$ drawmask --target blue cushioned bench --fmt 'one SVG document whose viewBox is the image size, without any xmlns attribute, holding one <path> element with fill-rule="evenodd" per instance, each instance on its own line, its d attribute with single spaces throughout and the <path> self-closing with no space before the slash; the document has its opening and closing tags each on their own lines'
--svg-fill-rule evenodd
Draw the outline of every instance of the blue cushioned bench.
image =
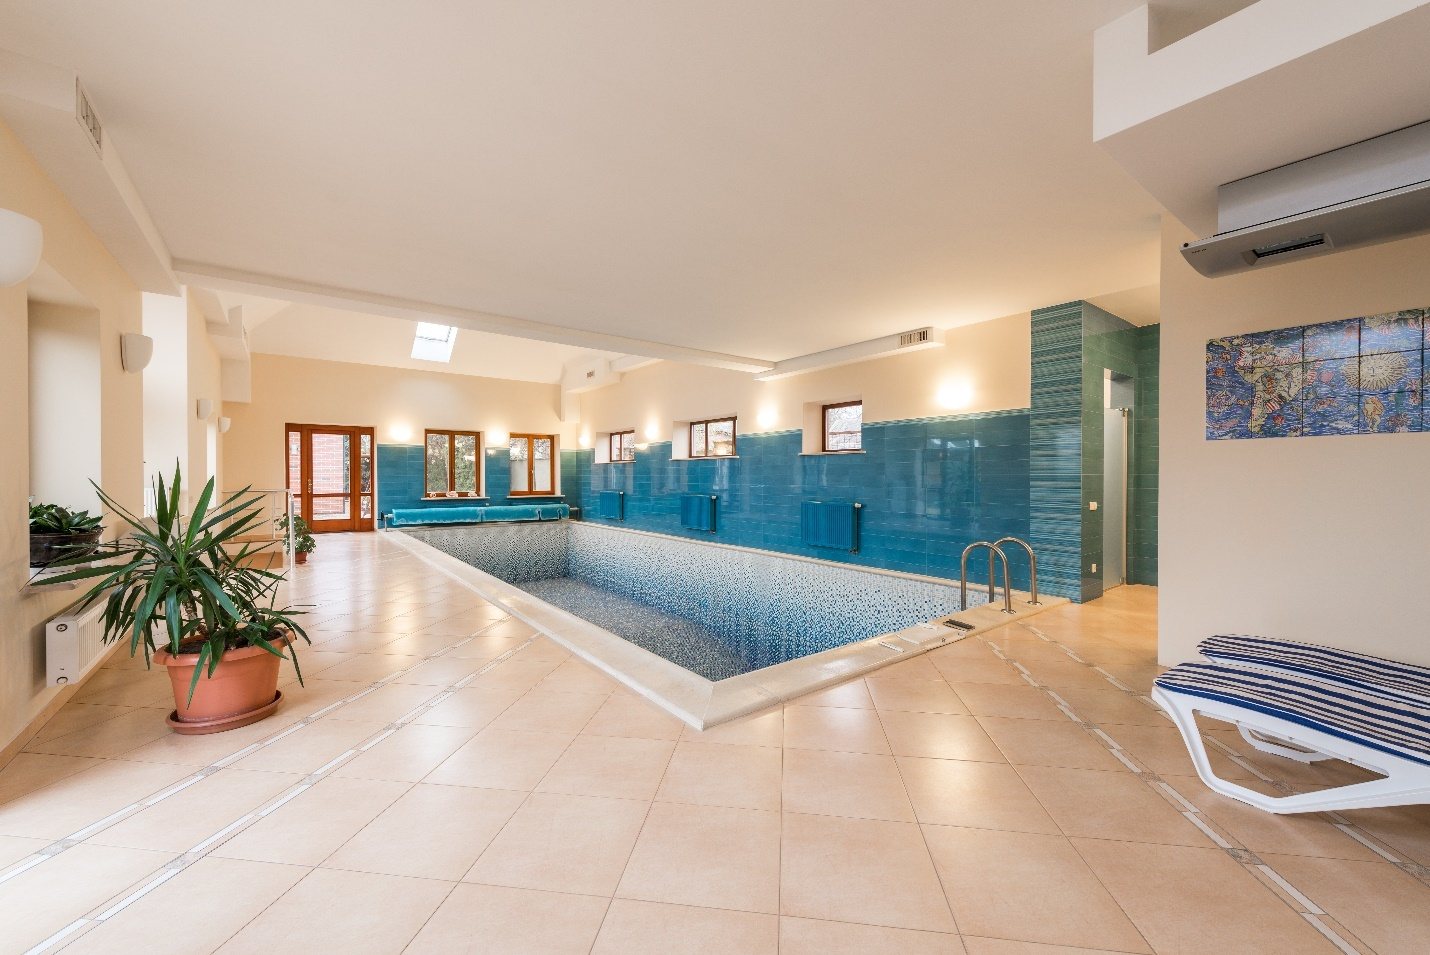
<svg viewBox="0 0 1430 955">
<path fill-rule="evenodd" d="M 1324 681 L 1304 675 L 1222 663 L 1186 663 L 1166 671 L 1155 680 L 1152 695 L 1177 724 L 1201 779 L 1215 791 L 1274 813 L 1307 812 L 1430 803 L 1430 704 L 1374 689 Z M 1257 748 L 1306 761 L 1336 757 L 1381 774 L 1383 778 L 1310 793 L 1271 797 L 1216 777 L 1195 719 L 1197 713 L 1237 725 L 1249 740 L 1265 744 Z"/>
<path fill-rule="evenodd" d="M 1217 635 L 1199 644 L 1198 651 L 1210 661 L 1267 669 L 1290 674 L 1299 674 L 1342 686 L 1372 689 L 1387 693 L 1399 694 L 1419 703 L 1430 705 L 1430 668 L 1335 648 L 1242 635 Z"/>
<path fill-rule="evenodd" d="M 566 519 L 572 515 L 570 506 L 563 503 L 548 503 L 524 505 L 463 506 L 395 509 L 386 516 L 386 526 L 391 527 L 445 524 L 491 523 L 522 521 L 548 521 Z"/>
</svg>

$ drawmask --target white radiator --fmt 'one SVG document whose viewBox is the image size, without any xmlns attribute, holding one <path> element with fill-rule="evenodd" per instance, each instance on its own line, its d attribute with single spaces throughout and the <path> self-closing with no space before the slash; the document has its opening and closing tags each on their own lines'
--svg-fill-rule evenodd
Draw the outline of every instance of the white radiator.
<svg viewBox="0 0 1430 955">
<path fill-rule="evenodd" d="M 80 614 L 56 616 L 46 624 L 46 665 L 48 686 L 60 686 L 77 683 L 101 660 L 106 650 L 102 640 L 105 600 L 100 600 Z"/>
</svg>

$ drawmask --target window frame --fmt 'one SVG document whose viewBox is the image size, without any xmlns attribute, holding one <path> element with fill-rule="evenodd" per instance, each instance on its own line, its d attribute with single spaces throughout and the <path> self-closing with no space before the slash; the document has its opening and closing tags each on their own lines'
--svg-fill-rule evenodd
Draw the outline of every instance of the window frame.
<svg viewBox="0 0 1430 955">
<path fill-rule="evenodd" d="M 691 459 L 722 458 L 738 456 L 737 415 L 728 415 L 707 419 L 691 421 L 688 424 L 688 454 Z M 711 444 L 709 438 L 709 425 L 716 423 L 722 423 L 727 421 L 731 424 L 731 451 L 727 454 L 710 453 Z M 694 428 L 698 425 L 705 425 L 705 436 L 704 446 L 705 450 L 700 454 L 695 453 L 695 443 L 693 439 Z"/>
<path fill-rule="evenodd" d="M 540 491 L 532 490 L 518 491 L 508 488 L 508 497 L 528 496 L 533 497 L 557 497 L 561 495 L 557 488 L 557 472 L 556 465 L 559 454 L 556 434 L 511 433 L 508 437 L 507 447 L 510 448 L 511 441 L 518 439 L 525 439 L 527 443 L 527 488 L 535 487 L 535 467 L 534 440 L 545 439 L 551 442 L 551 452 L 549 460 L 551 491 Z"/>
<path fill-rule="evenodd" d="M 423 435 L 423 500 L 448 500 L 452 499 L 449 495 L 455 492 L 457 498 L 484 498 L 483 477 L 483 463 L 484 441 L 482 432 L 458 429 L 436 429 L 426 428 Z M 456 440 L 457 436 L 474 437 L 476 442 L 476 458 L 475 465 L 476 489 L 472 492 L 460 491 L 455 488 L 456 475 L 455 468 Z M 429 490 L 428 473 L 428 439 L 433 434 L 444 435 L 448 438 L 447 463 L 447 490 L 443 492 L 433 492 Z"/>
<path fill-rule="evenodd" d="M 862 444 L 862 429 L 863 423 L 862 408 L 863 402 L 861 398 L 849 401 L 832 403 L 823 405 L 821 409 L 821 453 L 834 454 L 859 453 L 863 451 Z M 828 413 L 832 409 L 855 406 L 861 406 L 859 437 L 859 448 L 830 449 L 829 444 L 829 434 L 830 434 Z M 846 434 L 852 432 L 839 432 Z"/>
<path fill-rule="evenodd" d="M 635 459 L 634 437 L 635 433 L 634 429 L 628 429 L 623 431 L 611 432 L 608 437 L 608 444 L 607 448 L 609 463 L 633 463 Z M 630 435 L 632 439 L 631 444 L 631 454 L 630 458 L 624 457 L 623 443 L 620 439 L 626 435 Z"/>
</svg>

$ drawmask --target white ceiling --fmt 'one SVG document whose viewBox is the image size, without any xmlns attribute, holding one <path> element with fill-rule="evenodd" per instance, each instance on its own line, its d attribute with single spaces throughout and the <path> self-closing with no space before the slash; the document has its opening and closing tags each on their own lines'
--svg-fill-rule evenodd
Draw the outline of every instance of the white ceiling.
<svg viewBox="0 0 1430 955">
<path fill-rule="evenodd" d="M 774 361 L 924 325 L 947 327 L 1157 283 L 1159 206 L 1091 140 L 1091 32 L 1138 5 L 1139 0 L 779 0 L 727 0 L 706 4 L 647 1 L 397 4 L 375 0 L 253 0 L 244 4 L 156 0 L 0 0 L 0 44 L 79 73 L 174 259 L 360 293 L 477 311 Z M 1238 0 L 1172 0 L 1186 24 L 1223 16 Z"/>
<path fill-rule="evenodd" d="M 616 356 L 571 346 L 534 341 L 463 329 L 459 330 L 450 363 L 427 362 L 410 358 L 417 322 L 299 303 L 288 305 L 257 325 L 250 325 L 249 346 L 254 353 L 281 355 L 555 384 L 561 377 L 563 365 L 579 357 Z"/>
</svg>

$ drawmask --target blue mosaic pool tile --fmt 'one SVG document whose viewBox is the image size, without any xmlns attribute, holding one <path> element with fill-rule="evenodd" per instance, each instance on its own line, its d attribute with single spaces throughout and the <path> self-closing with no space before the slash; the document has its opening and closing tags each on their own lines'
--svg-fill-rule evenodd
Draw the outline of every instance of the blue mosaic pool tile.
<svg viewBox="0 0 1430 955">
<path fill-rule="evenodd" d="M 1367 355 L 1389 352 L 1400 352 L 1424 348 L 1424 310 L 1416 309 L 1368 316 L 1361 319 L 1360 354 Z"/>
<path fill-rule="evenodd" d="M 1304 345 L 1304 356 L 1307 361 L 1322 359 L 1353 358 L 1360 354 L 1361 319 L 1356 318 L 1304 327 L 1303 335 Z"/>
<path fill-rule="evenodd" d="M 1361 397 L 1361 418 L 1363 429 L 1366 433 L 1385 433 L 1418 432 L 1423 429 L 1423 393 L 1417 390 L 1383 395 L 1365 395 Z"/>
</svg>

